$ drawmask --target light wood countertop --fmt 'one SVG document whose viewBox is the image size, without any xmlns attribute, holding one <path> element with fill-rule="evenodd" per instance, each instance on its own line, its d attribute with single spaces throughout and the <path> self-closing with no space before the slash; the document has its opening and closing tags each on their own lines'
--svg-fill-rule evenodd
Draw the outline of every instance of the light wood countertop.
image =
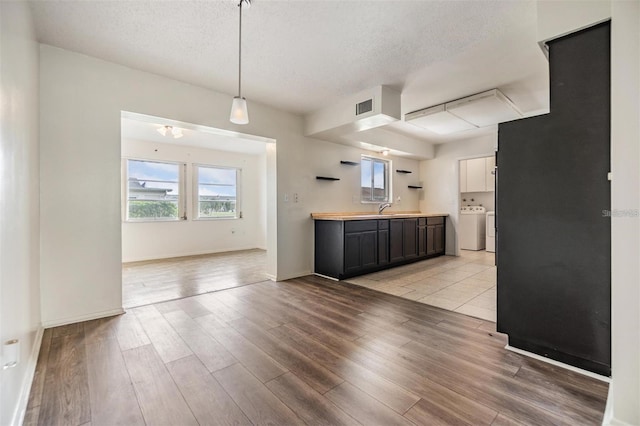
<svg viewBox="0 0 640 426">
<path fill-rule="evenodd" d="M 329 213 L 311 213 L 311 218 L 315 220 L 333 220 L 337 221 L 360 220 L 387 219 L 402 218 L 425 217 L 447 217 L 449 214 L 439 213 L 424 213 L 413 211 L 407 212 L 391 212 L 379 214 L 363 212 L 351 212 Z"/>
</svg>

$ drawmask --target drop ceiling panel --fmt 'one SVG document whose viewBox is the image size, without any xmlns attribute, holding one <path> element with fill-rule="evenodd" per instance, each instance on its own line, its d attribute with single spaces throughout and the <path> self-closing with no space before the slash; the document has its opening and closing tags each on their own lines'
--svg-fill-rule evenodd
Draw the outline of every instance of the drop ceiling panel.
<svg viewBox="0 0 640 426">
<path fill-rule="evenodd" d="M 516 119 L 522 118 L 520 111 L 499 91 L 495 89 L 445 104 L 446 110 L 466 121 L 474 124 L 479 127 L 483 127 Z"/>
<path fill-rule="evenodd" d="M 406 122 L 429 130 L 440 135 L 453 133 L 476 128 L 476 126 L 446 111 L 444 104 L 407 114 L 405 118 Z"/>
</svg>

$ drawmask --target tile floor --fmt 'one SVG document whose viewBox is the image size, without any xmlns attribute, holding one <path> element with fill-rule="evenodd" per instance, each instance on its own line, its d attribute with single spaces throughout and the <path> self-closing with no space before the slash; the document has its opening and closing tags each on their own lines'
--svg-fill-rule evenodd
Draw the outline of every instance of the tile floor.
<svg viewBox="0 0 640 426">
<path fill-rule="evenodd" d="M 443 256 L 345 280 L 351 283 L 456 312 L 495 322 L 496 318 L 496 277 L 495 254 L 484 251 L 472 251 L 462 250 L 459 257 Z"/>
</svg>

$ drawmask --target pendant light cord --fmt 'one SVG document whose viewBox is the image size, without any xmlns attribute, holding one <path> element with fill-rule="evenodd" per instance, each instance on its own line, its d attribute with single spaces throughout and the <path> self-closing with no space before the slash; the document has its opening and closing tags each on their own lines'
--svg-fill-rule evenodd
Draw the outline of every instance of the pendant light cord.
<svg viewBox="0 0 640 426">
<path fill-rule="evenodd" d="M 244 0 L 240 0 L 239 5 L 239 60 L 239 65 L 238 70 L 239 68 L 238 89 L 238 95 L 241 99 L 242 98 L 241 91 L 241 59 L 241 55 L 242 25 L 242 4 Z"/>
</svg>

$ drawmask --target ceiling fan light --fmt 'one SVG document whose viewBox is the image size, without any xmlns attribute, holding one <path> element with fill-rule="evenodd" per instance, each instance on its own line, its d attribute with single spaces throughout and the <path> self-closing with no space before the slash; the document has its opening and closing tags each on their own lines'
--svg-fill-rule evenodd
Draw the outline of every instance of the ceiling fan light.
<svg viewBox="0 0 640 426">
<path fill-rule="evenodd" d="M 233 99 L 230 116 L 230 122 L 237 124 L 248 124 L 249 120 L 248 111 L 247 106 L 246 99 L 241 97 L 234 97 Z"/>
<path fill-rule="evenodd" d="M 183 134 L 181 129 L 173 127 L 171 130 L 171 132 L 174 138 L 179 138 L 183 137 Z"/>
</svg>

